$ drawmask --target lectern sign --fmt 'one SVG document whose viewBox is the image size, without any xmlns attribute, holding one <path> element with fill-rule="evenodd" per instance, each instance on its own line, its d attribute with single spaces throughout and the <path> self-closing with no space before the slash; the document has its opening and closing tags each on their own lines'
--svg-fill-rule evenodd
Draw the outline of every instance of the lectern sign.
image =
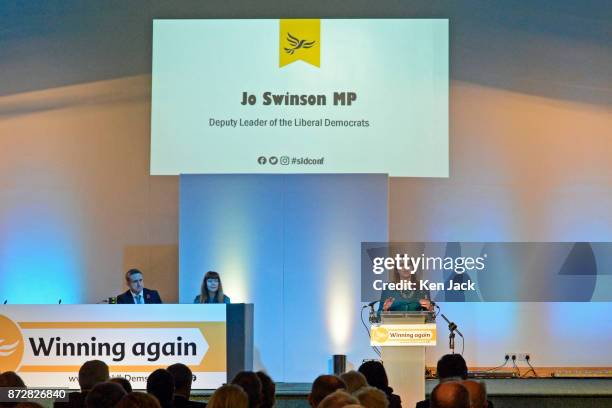
<svg viewBox="0 0 612 408">
<path fill-rule="evenodd" d="M 371 346 L 436 346 L 436 324 L 376 324 L 371 326 Z"/>
</svg>

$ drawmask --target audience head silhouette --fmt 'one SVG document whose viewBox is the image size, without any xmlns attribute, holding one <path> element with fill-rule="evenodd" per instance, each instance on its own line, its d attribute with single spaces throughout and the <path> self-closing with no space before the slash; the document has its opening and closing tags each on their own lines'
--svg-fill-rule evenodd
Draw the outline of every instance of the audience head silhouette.
<svg viewBox="0 0 612 408">
<path fill-rule="evenodd" d="M 0 387 L 15 388 L 21 387 L 25 387 L 25 384 L 21 377 L 14 372 L 8 371 L 0 374 Z M 0 407 L 5 408 L 15 407 L 17 404 L 17 402 L 0 402 Z"/>
<path fill-rule="evenodd" d="M 433 390 L 431 394 L 431 399 L 430 408 L 470 408 L 470 402 L 468 390 L 464 386 L 457 382 L 444 382 L 437 385 Z"/>
<path fill-rule="evenodd" d="M 18 387 L 26 387 L 24 382 L 19 375 L 12 371 L 7 371 L 0 374 L 0 387 L 9 387 L 13 388 Z"/>
<path fill-rule="evenodd" d="M 247 393 L 249 401 L 249 408 L 258 408 L 261 402 L 262 398 L 262 384 L 258 376 L 254 372 L 248 371 L 242 371 L 237 374 L 234 378 L 231 383 L 240 386 Z"/>
<path fill-rule="evenodd" d="M 132 392 L 122 398 L 120 402 L 117 404 L 116 408 L 161 408 L 159 401 L 154 396 L 145 393 L 137 392 Z"/>
<path fill-rule="evenodd" d="M 353 370 L 344 373 L 339 376 L 345 383 L 347 387 L 347 392 L 352 394 L 364 387 L 368 386 L 368 383 L 364 375 L 357 371 Z"/>
<path fill-rule="evenodd" d="M 318 407 L 321 402 L 324 398 L 332 393 L 337 390 L 346 390 L 346 385 L 339 377 L 332 375 L 321 375 L 316 378 L 312 385 L 311 393 L 309 394 L 308 399 L 310 406 L 314 408 Z"/>
<path fill-rule="evenodd" d="M 275 406 L 275 384 L 272 380 L 267 374 L 262 371 L 258 371 L 256 374 L 260 380 L 262 384 L 262 400 L 259 408 L 271 408 Z"/>
<path fill-rule="evenodd" d="M 106 363 L 100 360 L 88 360 L 80 367 L 78 377 L 79 384 L 82 391 L 87 391 L 92 389 L 95 385 L 109 380 L 109 369 Z"/>
<path fill-rule="evenodd" d="M 448 354 L 441 357 L 437 364 L 437 374 L 440 382 L 452 380 L 467 379 L 468 371 L 467 365 L 463 357 L 459 354 Z"/>
<path fill-rule="evenodd" d="M 26 401 L 28 402 L 21 402 L 15 406 L 18 408 L 45 408 L 44 406 L 38 403 L 30 401 Z"/>
<path fill-rule="evenodd" d="M 116 406 L 123 397 L 127 394 L 123 387 L 116 383 L 108 381 L 96 384 L 88 393 L 85 402 L 86 408 L 112 408 Z"/>
<path fill-rule="evenodd" d="M 241 386 L 233 384 L 228 384 L 222 386 L 215 391 L 208 402 L 207 408 L 249 408 L 249 400 L 248 396 Z"/>
<path fill-rule="evenodd" d="M 322 400 L 318 406 L 318 408 L 342 408 L 346 406 L 353 405 L 359 405 L 359 400 L 348 393 L 341 389 L 339 389 L 328 395 Z"/>
<path fill-rule="evenodd" d="M 467 380 L 460 383 L 468 390 L 471 407 L 474 408 L 487 408 L 488 404 L 486 392 L 486 387 L 484 382 L 479 382 L 471 380 Z"/>
<path fill-rule="evenodd" d="M 362 373 L 365 377 L 369 385 L 379 389 L 386 393 L 393 392 L 389 386 L 387 374 L 385 369 L 383 365 L 380 361 L 366 361 L 359 367 L 358 371 Z"/>
<path fill-rule="evenodd" d="M 128 394 L 132 392 L 132 387 L 130 383 L 127 379 L 120 377 L 115 377 L 108 380 L 112 382 L 119 384 Z"/>
<path fill-rule="evenodd" d="M 169 408 L 173 407 L 174 383 L 174 379 L 171 373 L 165 369 L 157 369 L 150 374 L 147 380 L 147 392 L 155 396 L 158 400 L 162 408 Z"/>
<path fill-rule="evenodd" d="M 381 390 L 377 388 L 369 386 L 365 386 L 358 390 L 354 395 L 364 407 L 373 408 L 389 408 L 389 402 L 386 394 Z"/>
<path fill-rule="evenodd" d="M 190 396 L 193 377 L 193 374 L 190 368 L 183 364 L 178 363 L 170 366 L 167 369 L 174 378 L 174 393 L 183 397 L 188 398 Z"/>
</svg>

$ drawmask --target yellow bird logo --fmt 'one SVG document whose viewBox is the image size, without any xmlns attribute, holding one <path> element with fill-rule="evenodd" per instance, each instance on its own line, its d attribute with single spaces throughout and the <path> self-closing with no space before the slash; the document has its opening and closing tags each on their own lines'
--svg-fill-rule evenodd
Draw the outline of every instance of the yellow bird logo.
<svg viewBox="0 0 612 408">
<path fill-rule="evenodd" d="M 9 344 L 4 345 L 0 345 L 0 357 L 5 357 L 9 356 L 15 352 L 20 341 L 16 341 L 16 342 Z M 6 339 L 0 339 L 0 344 L 4 343 Z"/>
<path fill-rule="evenodd" d="M 303 49 L 307 49 L 313 47 L 316 43 L 316 41 L 309 41 L 305 39 L 301 40 L 292 35 L 288 31 L 287 36 L 287 42 L 291 45 L 291 49 L 286 47 L 284 49 L 287 54 L 293 55 L 296 50 Z"/>
<path fill-rule="evenodd" d="M 24 350 L 24 344 L 21 330 L 17 324 L 5 316 L 0 313 L 0 372 L 11 371 L 16 371 L 20 366 Z"/>
</svg>

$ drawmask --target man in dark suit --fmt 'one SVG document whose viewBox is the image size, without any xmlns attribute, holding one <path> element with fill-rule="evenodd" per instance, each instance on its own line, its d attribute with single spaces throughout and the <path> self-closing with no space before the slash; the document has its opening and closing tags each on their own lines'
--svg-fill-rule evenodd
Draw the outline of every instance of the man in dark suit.
<svg viewBox="0 0 612 408">
<path fill-rule="evenodd" d="M 141 271 L 137 269 L 131 269 L 125 274 L 126 283 L 129 288 L 126 292 L 117 296 L 116 301 L 117 304 L 158 304 L 163 303 L 158 292 L 155 290 L 144 288 L 143 281 L 143 275 Z"/>
<path fill-rule="evenodd" d="M 204 408 L 207 404 L 203 402 L 193 401 L 189 400 L 191 392 L 193 377 L 192 371 L 185 364 L 177 363 L 168 367 L 167 369 L 172 375 L 174 379 L 174 384 L 175 388 L 174 393 L 174 408 Z"/>
</svg>

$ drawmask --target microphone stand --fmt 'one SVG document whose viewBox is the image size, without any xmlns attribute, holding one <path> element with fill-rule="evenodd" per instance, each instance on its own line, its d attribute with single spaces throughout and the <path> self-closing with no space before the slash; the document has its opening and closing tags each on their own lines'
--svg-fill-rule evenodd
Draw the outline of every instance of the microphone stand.
<svg viewBox="0 0 612 408">
<path fill-rule="evenodd" d="M 372 323 L 377 323 L 379 322 L 375 312 L 374 309 L 374 304 L 376 303 L 370 303 L 369 306 L 370 310 L 369 311 L 369 322 Z"/>
<path fill-rule="evenodd" d="M 375 312 L 373 306 L 376 302 L 372 302 L 372 303 L 363 306 L 360 313 L 361 321 L 367 333 L 369 338 L 371 338 L 371 335 L 370 330 L 366 324 L 363 319 L 363 310 L 369 307 L 370 308 L 369 315 L 369 321 L 371 324 L 374 323 L 378 323 L 378 320 Z M 374 351 L 379 357 L 380 358 L 381 357 L 381 353 L 376 347 L 372 346 L 371 346 Z"/>
<path fill-rule="evenodd" d="M 462 339 L 464 338 L 462 334 L 458 329 L 458 327 L 455 323 L 450 321 L 445 315 L 441 313 L 440 315 L 442 316 L 444 320 L 448 323 L 449 335 L 449 347 L 451 351 L 451 354 L 455 354 L 455 331 Z"/>
</svg>

